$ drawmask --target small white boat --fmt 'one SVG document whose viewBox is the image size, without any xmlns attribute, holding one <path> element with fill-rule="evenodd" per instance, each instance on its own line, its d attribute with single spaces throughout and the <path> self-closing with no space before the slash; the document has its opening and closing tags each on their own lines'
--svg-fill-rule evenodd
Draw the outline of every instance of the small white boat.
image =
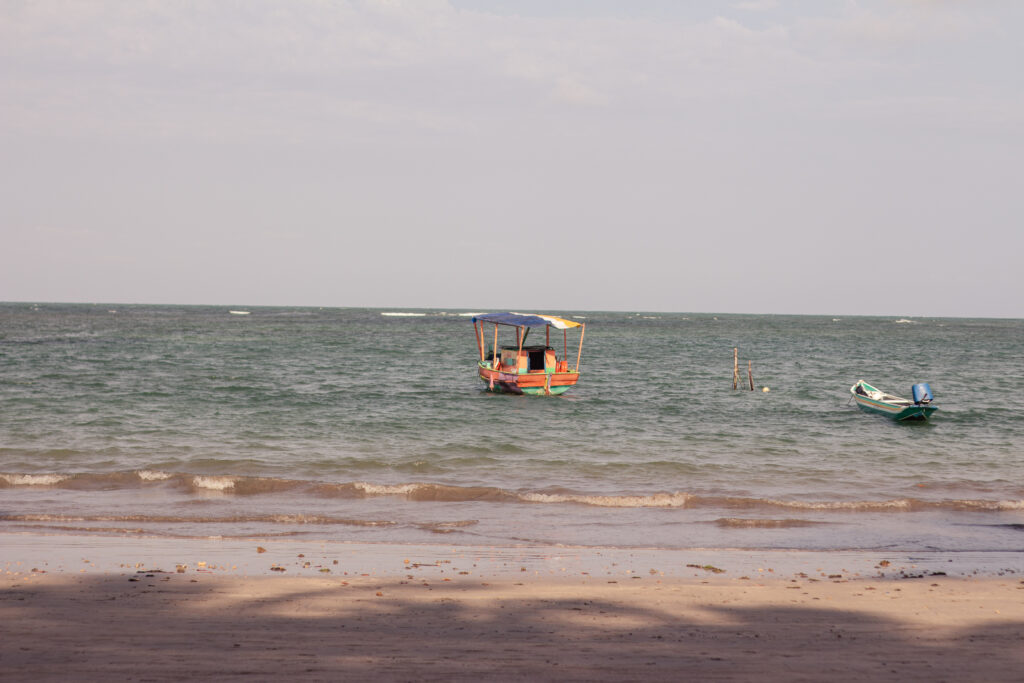
<svg viewBox="0 0 1024 683">
<path fill-rule="evenodd" d="M 888 394 L 860 380 L 849 389 L 858 406 L 865 412 L 883 415 L 896 421 L 913 420 L 927 420 L 939 407 L 930 404 L 933 399 L 930 387 L 927 383 L 916 384 L 912 388 L 913 400 L 908 399 Z"/>
<path fill-rule="evenodd" d="M 250 315 L 250 311 L 234 310 L 229 310 L 229 313 L 233 315 Z"/>
</svg>

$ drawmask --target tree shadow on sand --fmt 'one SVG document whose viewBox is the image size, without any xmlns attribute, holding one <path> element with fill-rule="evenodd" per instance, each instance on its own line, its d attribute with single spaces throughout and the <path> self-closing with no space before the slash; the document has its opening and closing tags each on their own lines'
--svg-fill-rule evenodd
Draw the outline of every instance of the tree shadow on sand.
<svg viewBox="0 0 1024 683">
<path fill-rule="evenodd" d="M 58 581 L 8 582 L 0 594 L 0 669 L 14 680 L 235 678 L 329 680 L 803 680 L 1019 680 L 1024 667 L 1024 622 L 1011 621 L 980 627 L 924 628 L 918 623 L 826 607 L 743 605 L 742 600 L 716 605 L 697 599 L 670 613 L 656 598 L 633 604 L 598 589 L 590 600 L 585 586 L 539 594 L 526 585 L 516 591 L 484 584 L 431 586 L 369 579 L 355 586 L 324 580 L 290 582 L 262 597 L 245 597 L 230 577 L 212 579 L 156 574 L 142 577 L 75 577 Z"/>
</svg>

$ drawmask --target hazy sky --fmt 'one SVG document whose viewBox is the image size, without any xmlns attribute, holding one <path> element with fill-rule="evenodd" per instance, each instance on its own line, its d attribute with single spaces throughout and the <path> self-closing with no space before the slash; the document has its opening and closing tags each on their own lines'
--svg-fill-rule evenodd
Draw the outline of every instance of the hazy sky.
<svg viewBox="0 0 1024 683">
<path fill-rule="evenodd" d="M 741 0 L 247 0 L 0 2 L 0 300 L 572 310 L 576 309 L 1024 317 L 1024 1 Z"/>
</svg>

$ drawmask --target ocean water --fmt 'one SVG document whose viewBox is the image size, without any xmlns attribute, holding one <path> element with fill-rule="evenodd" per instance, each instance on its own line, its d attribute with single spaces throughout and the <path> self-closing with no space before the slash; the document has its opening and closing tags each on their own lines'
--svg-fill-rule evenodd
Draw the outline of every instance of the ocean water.
<svg viewBox="0 0 1024 683">
<path fill-rule="evenodd" d="M 685 549 L 690 548 L 1019 553 L 1024 558 L 1024 418 L 1019 396 L 1024 375 L 1024 320 L 729 315 L 551 311 L 586 323 L 579 385 L 560 398 L 489 394 L 476 375 L 475 333 L 466 311 L 255 307 L 238 316 L 221 306 L 76 305 L 0 303 L 0 533 L 220 539 L 303 539 L 336 542 Z M 862 413 L 850 401 L 849 387 L 858 379 L 905 396 L 915 382 L 929 382 L 940 410 L 929 423 L 901 424 Z M 732 390 L 733 347 L 740 349 L 742 389 Z M 746 390 L 746 361 L 750 360 L 757 391 Z"/>
</svg>

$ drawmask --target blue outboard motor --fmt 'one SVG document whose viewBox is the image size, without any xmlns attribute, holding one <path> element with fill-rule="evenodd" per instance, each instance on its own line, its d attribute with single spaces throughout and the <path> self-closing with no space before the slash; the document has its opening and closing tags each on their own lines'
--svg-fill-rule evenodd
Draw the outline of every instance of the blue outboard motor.
<svg viewBox="0 0 1024 683">
<path fill-rule="evenodd" d="M 919 383 L 912 386 L 912 390 L 913 400 L 915 404 L 925 404 L 929 403 L 934 399 L 929 384 L 925 383 Z"/>
</svg>

